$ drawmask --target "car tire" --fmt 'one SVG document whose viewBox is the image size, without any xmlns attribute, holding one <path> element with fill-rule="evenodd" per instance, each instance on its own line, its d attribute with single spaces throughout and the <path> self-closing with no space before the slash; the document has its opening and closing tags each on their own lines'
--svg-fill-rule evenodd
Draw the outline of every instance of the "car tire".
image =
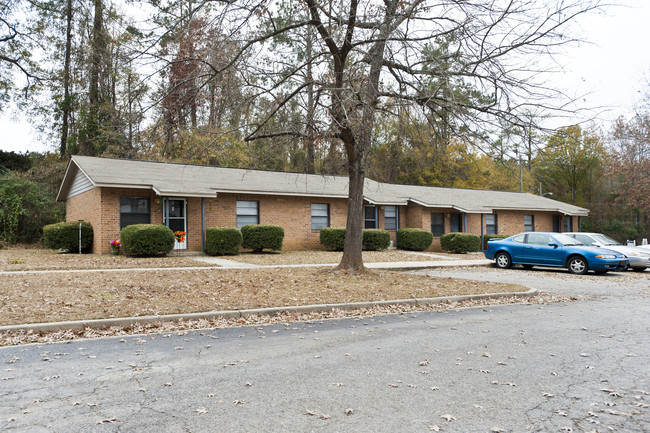
<svg viewBox="0 0 650 433">
<path fill-rule="evenodd" d="M 512 267 L 512 262 L 511 258 L 509 254 L 505 252 L 500 252 L 496 254 L 495 258 L 495 262 L 496 266 L 502 269 L 508 269 Z"/>
<path fill-rule="evenodd" d="M 533 268 L 534 265 L 526 264 L 522 265 L 522 266 L 525 270 L 529 270 Z"/>
<path fill-rule="evenodd" d="M 570 273 L 579 275 L 583 275 L 587 273 L 589 269 L 586 259 L 580 256 L 576 256 L 571 258 L 570 258 L 568 262 L 567 267 Z"/>
</svg>

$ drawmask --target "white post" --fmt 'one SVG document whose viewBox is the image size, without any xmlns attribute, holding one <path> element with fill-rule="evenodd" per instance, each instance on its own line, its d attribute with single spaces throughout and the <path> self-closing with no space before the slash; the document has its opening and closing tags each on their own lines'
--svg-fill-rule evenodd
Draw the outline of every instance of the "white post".
<svg viewBox="0 0 650 433">
<path fill-rule="evenodd" d="M 82 220 L 79 220 L 79 254 L 81 254 L 82 244 Z"/>
</svg>

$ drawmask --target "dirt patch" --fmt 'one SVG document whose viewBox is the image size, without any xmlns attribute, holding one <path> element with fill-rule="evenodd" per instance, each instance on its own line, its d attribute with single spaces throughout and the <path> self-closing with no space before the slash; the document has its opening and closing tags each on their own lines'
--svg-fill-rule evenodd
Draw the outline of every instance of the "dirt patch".
<svg viewBox="0 0 650 433">
<path fill-rule="evenodd" d="M 78 273 L 57 273 L 4 275 L 0 281 L 0 325 L 106 318 L 169 314 L 284 306 L 402 299 L 503 292 L 526 291 L 526 287 L 499 283 L 486 283 L 385 271 L 370 271 L 361 275 L 348 275 L 313 269 L 263 269 L 195 270 L 171 269 L 155 271 L 118 271 Z"/>
</svg>

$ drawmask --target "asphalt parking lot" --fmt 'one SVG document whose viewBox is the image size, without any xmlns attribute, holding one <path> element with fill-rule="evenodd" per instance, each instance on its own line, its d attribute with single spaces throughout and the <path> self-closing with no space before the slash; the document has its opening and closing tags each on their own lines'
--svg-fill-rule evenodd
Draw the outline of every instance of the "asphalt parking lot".
<svg viewBox="0 0 650 433">
<path fill-rule="evenodd" d="M 644 432 L 650 430 L 650 332 L 650 273 L 614 273 L 603 276 L 576 276 L 557 271 L 483 268 L 427 271 L 443 276 L 516 282 L 577 298 L 572 302 L 543 305 L 515 305 L 214 330 L 205 330 L 0 348 L 0 430 L 11 432 L 87 431 L 91 432 L 314 431 L 392 432 L 396 431 L 501 432 L 543 431 L 574 432 Z"/>
</svg>

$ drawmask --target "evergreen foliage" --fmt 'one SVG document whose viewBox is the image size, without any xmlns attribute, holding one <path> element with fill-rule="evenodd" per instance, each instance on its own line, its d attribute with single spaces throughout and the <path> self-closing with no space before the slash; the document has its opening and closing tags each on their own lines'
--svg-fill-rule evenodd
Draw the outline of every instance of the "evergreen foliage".
<svg viewBox="0 0 650 433">
<path fill-rule="evenodd" d="M 387 230 L 373 229 L 367 229 L 363 230 L 362 237 L 362 241 L 363 249 L 367 251 L 373 251 L 384 250 L 388 248 L 390 244 L 390 234 Z"/>
<path fill-rule="evenodd" d="M 433 234 L 430 232 L 423 229 L 415 228 L 403 228 L 398 230 L 396 236 L 397 244 L 397 248 L 406 250 L 419 251 L 423 251 L 429 248 L 433 240 Z"/>
<path fill-rule="evenodd" d="M 484 249 L 487 249 L 487 244 L 489 240 L 494 239 L 503 239 L 508 237 L 511 235 L 502 235 L 490 234 L 486 234 L 483 236 L 484 242 Z"/>
<path fill-rule="evenodd" d="M 79 252 L 79 247 L 80 243 L 79 238 L 80 224 L 81 226 L 81 253 L 87 253 L 92 250 L 93 238 L 93 226 L 88 222 L 70 221 L 47 225 L 43 227 L 43 235 L 44 243 L 46 248 L 62 250 L 69 252 Z"/>
<path fill-rule="evenodd" d="M 253 252 L 261 252 L 265 249 L 268 249 L 281 252 L 284 235 L 283 227 L 270 225 L 244 225 L 241 230 L 243 241 L 242 246 L 253 250 Z"/>
<path fill-rule="evenodd" d="M 30 243 L 41 240 L 43 226 L 60 221 L 62 217 L 59 208 L 45 186 L 37 182 L 30 180 L 21 174 L 6 172 L 0 172 L 0 240 L 9 243 L 23 242 Z"/>
<path fill-rule="evenodd" d="M 339 251 L 343 251 L 344 245 L 345 236 L 346 228 L 335 228 L 329 227 L 320 230 L 320 234 L 319 239 L 321 244 L 326 248 L 330 250 Z"/>
<path fill-rule="evenodd" d="M 480 251 L 481 243 L 480 236 L 464 233 L 448 233 L 441 236 L 441 246 L 443 250 L 458 253 L 476 252 Z"/>
<path fill-rule="evenodd" d="M 171 229 L 161 224 L 135 224 L 123 228 L 120 233 L 120 239 L 122 243 L 122 252 L 127 255 L 142 256 L 164 255 L 170 252 L 174 248 L 175 236 Z"/>
<path fill-rule="evenodd" d="M 239 254 L 239 249 L 242 244 L 243 240 L 242 234 L 240 230 L 236 228 L 226 227 L 214 227 L 206 229 L 206 233 L 205 250 L 206 254 L 214 256 L 223 255 L 235 255 Z"/>
</svg>

